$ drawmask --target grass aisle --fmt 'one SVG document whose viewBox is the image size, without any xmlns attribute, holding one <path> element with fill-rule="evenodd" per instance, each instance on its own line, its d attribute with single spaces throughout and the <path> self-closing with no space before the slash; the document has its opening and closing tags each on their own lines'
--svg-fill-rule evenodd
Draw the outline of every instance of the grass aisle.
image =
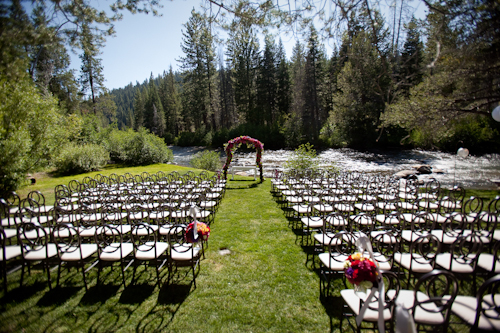
<svg viewBox="0 0 500 333">
<path fill-rule="evenodd" d="M 46 275 L 40 271 L 33 270 L 23 289 L 19 289 L 20 271 L 9 275 L 9 293 L 0 299 L 0 331 L 5 332 L 109 332 L 114 331 L 135 332 L 327 332 L 331 330 L 330 317 L 320 299 L 318 275 L 305 266 L 306 254 L 296 242 L 296 236 L 288 225 L 288 221 L 270 193 L 270 181 L 268 180 L 252 188 L 228 189 L 222 202 L 213 225 L 205 260 L 202 260 L 195 290 L 189 283 L 192 276 L 188 268 L 180 268 L 181 272 L 188 275 L 177 277 L 170 286 L 154 287 L 154 272 L 152 268 L 140 276 L 137 286 L 120 287 L 119 269 L 105 270 L 103 286 L 96 287 L 96 267 L 88 275 L 89 291 L 84 290 L 80 271 L 63 271 L 61 288 L 48 291 Z M 247 187 L 252 181 L 229 181 L 229 187 Z M 333 314 L 333 331 L 338 331 L 338 315 Z M 129 268 L 125 273 L 130 284 L 132 272 Z M 221 255 L 219 249 L 228 249 L 231 254 Z M 52 271 L 53 287 L 58 271 Z M 162 281 L 166 281 L 167 269 L 162 272 Z"/>
<path fill-rule="evenodd" d="M 250 189 L 228 189 L 222 202 L 214 224 L 206 260 L 202 262 L 202 268 L 198 281 L 196 300 L 184 308 L 185 313 L 172 326 L 181 328 L 189 310 L 194 307 L 206 321 L 202 324 L 195 324 L 197 329 L 222 332 L 250 331 L 255 332 L 324 332 L 330 330 L 330 321 L 325 309 L 320 302 L 318 276 L 304 265 L 306 257 L 300 246 L 295 244 L 296 237 L 289 227 L 283 212 L 274 201 L 270 192 L 270 180 Z M 232 254 L 221 256 L 218 251 L 226 247 Z"/>
</svg>

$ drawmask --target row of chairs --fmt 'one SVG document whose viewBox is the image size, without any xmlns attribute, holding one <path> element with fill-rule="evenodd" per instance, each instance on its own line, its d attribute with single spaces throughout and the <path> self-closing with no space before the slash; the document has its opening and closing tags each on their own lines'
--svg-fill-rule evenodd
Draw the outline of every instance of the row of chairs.
<svg viewBox="0 0 500 333">
<path fill-rule="evenodd" d="M 313 240 L 314 258 L 319 258 L 322 280 L 321 287 L 323 293 L 329 294 L 332 277 L 339 272 L 345 284 L 344 265 L 348 256 L 356 251 L 356 240 L 362 233 L 368 236 L 373 244 L 380 267 L 400 279 L 404 280 L 406 287 L 411 290 L 417 278 L 439 269 L 448 274 L 460 276 L 460 281 L 473 281 L 472 294 L 476 289 L 476 275 L 488 278 L 500 272 L 500 234 L 497 230 L 500 196 L 483 205 L 481 198 L 472 197 L 464 201 L 465 193 L 459 186 L 445 192 L 434 178 L 424 185 L 414 181 L 398 180 L 391 177 L 365 175 L 347 172 L 315 174 L 309 177 L 291 174 L 277 174 L 272 181 L 272 191 L 279 200 L 293 227 L 302 229 L 302 237 L 307 239 L 306 246 Z M 352 293 L 344 290 L 341 294 Z"/>
<path fill-rule="evenodd" d="M 42 238 L 51 244 L 68 244 L 64 240 L 74 245 L 66 247 L 72 250 L 73 258 L 77 258 L 81 261 L 98 252 L 100 244 L 105 241 L 106 236 L 121 237 L 110 243 L 129 244 L 124 247 L 130 252 L 131 245 L 140 242 L 141 237 L 148 237 L 148 242 L 171 244 L 171 239 L 182 226 L 187 226 L 192 220 L 204 221 L 209 225 L 213 219 L 225 189 L 225 182 L 213 177 L 200 177 L 192 175 L 181 176 L 174 172 L 163 177 L 156 176 L 152 183 L 148 177 L 132 177 L 124 178 L 126 182 L 109 182 L 114 177 L 104 177 L 99 175 L 94 179 L 87 179 L 83 182 L 71 181 L 68 186 L 60 185 L 55 189 L 55 206 L 45 206 L 45 199 L 40 192 L 33 191 L 25 199 L 19 200 L 17 206 L 9 205 L 5 200 L 1 199 L 2 216 L 2 243 L 12 252 L 2 251 L 2 265 L 6 264 L 21 249 L 23 256 L 23 262 L 27 263 L 25 254 L 34 244 L 29 244 Z M 56 253 L 54 246 L 48 246 L 51 252 L 45 254 L 52 258 Z M 139 184 L 140 179 L 149 179 Z M 105 262 L 99 256 L 99 263 Z M 6 277 L 3 284 L 6 288 Z"/>
<path fill-rule="evenodd" d="M 411 325 L 407 320 L 411 319 L 416 326 L 416 331 L 439 331 L 447 332 L 452 314 L 459 318 L 461 322 L 469 326 L 473 332 L 480 331 L 500 331 L 500 315 L 498 311 L 500 307 L 500 274 L 487 279 L 481 286 L 478 292 L 472 296 L 460 294 L 459 281 L 456 275 L 448 271 L 440 270 L 433 270 L 421 276 L 413 289 L 404 289 L 400 283 L 398 275 L 390 271 L 381 271 L 385 286 L 383 302 L 379 301 L 380 293 L 375 291 L 374 297 L 368 300 L 366 295 L 359 295 L 352 289 L 345 289 L 340 292 L 343 302 L 343 312 L 341 318 L 341 328 L 344 317 L 358 333 L 363 329 L 378 329 L 379 315 L 383 316 L 384 327 L 392 333 L 398 326 L 397 332 L 410 332 Z M 360 315 L 360 311 L 367 301 L 366 309 L 358 325 L 350 319 Z"/>
</svg>

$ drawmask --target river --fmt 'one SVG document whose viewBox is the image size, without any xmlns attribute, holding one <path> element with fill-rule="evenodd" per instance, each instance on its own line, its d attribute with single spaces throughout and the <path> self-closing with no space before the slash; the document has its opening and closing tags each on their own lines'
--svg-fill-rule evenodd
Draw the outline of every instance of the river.
<svg viewBox="0 0 500 333">
<path fill-rule="evenodd" d="M 473 189 L 497 189 L 496 185 L 491 180 L 500 180 L 500 154 L 488 154 L 480 156 L 470 155 L 464 158 L 460 157 L 456 154 L 415 149 L 411 150 L 377 151 L 359 151 L 354 149 L 344 148 L 342 149 L 329 149 L 318 151 L 318 159 L 320 166 L 335 166 L 341 170 L 353 170 L 374 173 L 392 174 L 402 170 L 411 170 L 414 165 L 425 164 L 430 165 L 433 170 L 440 169 L 444 172 L 440 174 L 419 175 L 419 179 L 435 178 L 441 182 L 442 186 L 450 186 L 455 183 L 460 184 L 466 188 Z M 281 168 L 294 151 L 288 150 L 265 150 L 263 154 L 263 166 L 265 177 L 270 177 L 275 168 Z M 202 151 L 204 147 L 183 147 L 171 146 L 174 156 L 174 164 L 189 166 L 189 161 L 195 152 Z M 237 152 L 234 156 L 234 162 L 244 164 L 255 164 L 255 152 Z M 220 150 L 222 158 L 226 156 Z"/>
</svg>

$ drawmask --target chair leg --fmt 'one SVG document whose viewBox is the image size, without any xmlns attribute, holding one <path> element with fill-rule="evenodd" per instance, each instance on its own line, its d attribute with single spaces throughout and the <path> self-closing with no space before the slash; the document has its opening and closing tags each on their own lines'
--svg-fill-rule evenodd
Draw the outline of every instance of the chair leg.
<svg viewBox="0 0 500 333">
<path fill-rule="evenodd" d="M 60 262 L 58 266 L 58 271 L 57 282 L 56 287 L 59 287 L 60 279 L 61 269 L 62 263 Z"/>
<path fill-rule="evenodd" d="M 52 290 L 51 280 L 50 271 L 50 266 L 48 260 L 45 262 L 46 266 L 47 274 L 48 278 L 49 290 Z"/>
<path fill-rule="evenodd" d="M 23 260 L 21 275 L 20 282 L 20 288 L 22 288 L 24 275 L 25 267 L 26 263 L 27 265 L 26 261 Z"/>
<path fill-rule="evenodd" d="M 82 261 L 81 266 L 83 277 L 84 285 L 87 292 L 88 290 L 88 288 L 86 280 L 85 267 L 84 261 L 83 263 Z"/>
</svg>

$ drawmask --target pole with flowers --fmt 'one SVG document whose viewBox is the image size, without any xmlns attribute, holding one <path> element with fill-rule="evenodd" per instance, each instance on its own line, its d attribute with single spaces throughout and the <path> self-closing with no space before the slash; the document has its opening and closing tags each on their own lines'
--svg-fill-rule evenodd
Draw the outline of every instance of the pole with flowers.
<svg viewBox="0 0 500 333">
<path fill-rule="evenodd" d="M 228 169 L 233 157 L 234 152 L 243 144 L 247 144 L 247 147 L 253 146 L 256 150 L 256 165 L 258 166 L 260 173 L 260 179 L 262 183 L 264 180 L 263 174 L 262 157 L 262 153 L 264 149 L 264 144 L 258 140 L 247 136 L 241 136 L 228 141 L 224 146 L 224 149 L 226 153 L 227 158 L 225 163 L 223 167 L 223 173 L 224 179 L 227 179 L 227 173 Z"/>
</svg>

